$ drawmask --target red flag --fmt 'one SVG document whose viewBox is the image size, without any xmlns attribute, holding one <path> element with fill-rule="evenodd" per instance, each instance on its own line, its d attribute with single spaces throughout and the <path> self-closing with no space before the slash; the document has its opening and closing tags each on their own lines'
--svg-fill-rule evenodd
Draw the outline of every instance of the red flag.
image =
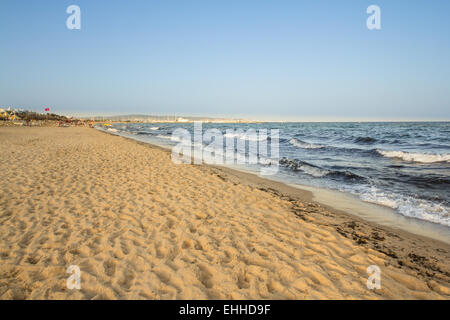
<svg viewBox="0 0 450 320">
<path fill-rule="evenodd" d="M 50 111 L 50 108 L 45 108 L 46 113 L 47 112 Z"/>
</svg>

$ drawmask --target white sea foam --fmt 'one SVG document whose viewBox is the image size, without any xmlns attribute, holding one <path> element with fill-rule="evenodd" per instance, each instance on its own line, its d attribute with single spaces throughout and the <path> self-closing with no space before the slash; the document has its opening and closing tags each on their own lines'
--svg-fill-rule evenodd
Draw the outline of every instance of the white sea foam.
<svg viewBox="0 0 450 320">
<path fill-rule="evenodd" d="M 182 145 L 191 146 L 193 147 L 202 149 L 204 147 L 202 143 L 196 142 L 192 142 L 192 141 L 188 139 L 188 140 L 183 139 L 178 136 L 174 135 L 169 136 L 167 135 L 157 135 L 156 137 L 161 139 L 170 140 L 173 142 L 181 143 Z"/>
<path fill-rule="evenodd" d="M 300 165 L 298 168 L 304 172 L 312 176 L 317 177 L 322 177 L 328 174 L 329 172 L 330 171 L 306 165 Z"/>
<path fill-rule="evenodd" d="M 415 153 L 399 151 L 389 151 L 381 150 L 377 149 L 376 151 L 383 156 L 391 158 L 395 158 L 413 162 L 424 163 L 446 162 L 450 162 L 450 154 L 433 154 L 419 153 Z"/>
<path fill-rule="evenodd" d="M 267 139 L 267 136 L 261 136 L 255 133 L 254 135 L 246 133 L 228 133 L 224 134 L 225 139 L 226 138 L 235 138 L 243 140 L 254 141 L 263 141 Z"/>
<path fill-rule="evenodd" d="M 158 138 L 172 140 L 181 141 L 179 140 L 182 140 L 177 137 L 175 136 L 171 137 L 173 136 L 161 135 L 157 135 L 156 137 Z"/>
<path fill-rule="evenodd" d="M 295 138 L 293 138 L 289 140 L 289 143 L 294 146 L 305 149 L 315 149 L 324 148 L 325 146 L 319 144 L 307 143 L 302 141 Z"/>
<path fill-rule="evenodd" d="M 386 192 L 376 187 L 358 186 L 352 187 L 348 186 L 346 187 L 342 187 L 342 191 L 350 192 L 359 196 L 361 200 L 368 202 L 377 204 L 392 208 L 404 216 L 423 220 L 439 224 L 450 227 L 450 208 L 442 204 L 395 193 Z"/>
<path fill-rule="evenodd" d="M 159 130 L 159 127 L 151 127 L 150 130 L 157 131 L 155 130 Z"/>
</svg>

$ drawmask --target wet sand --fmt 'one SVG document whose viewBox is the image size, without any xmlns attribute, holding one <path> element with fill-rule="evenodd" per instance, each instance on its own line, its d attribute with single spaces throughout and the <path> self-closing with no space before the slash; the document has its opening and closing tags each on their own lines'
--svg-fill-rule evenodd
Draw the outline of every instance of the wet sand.
<svg viewBox="0 0 450 320">
<path fill-rule="evenodd" d="M 230 169 L 200 165 L 176 165 L 171 162 L 170 153 L 160 148 L 86 128 L 48 128 L 0 127 L 1 158 L 0 167 L 0 299 L 450 299 L 450 246 L 446 243 L 368 222 L 350 214 L 313 202 L 311 193 Z M 66 285 L 67 269 L 72 264 L 81 268 L 81 290 L 69 290 Z M 376 264 L 381 270 L 381 289 L 369 290 L 366 286 L 367 268 Z"/>
</svg>

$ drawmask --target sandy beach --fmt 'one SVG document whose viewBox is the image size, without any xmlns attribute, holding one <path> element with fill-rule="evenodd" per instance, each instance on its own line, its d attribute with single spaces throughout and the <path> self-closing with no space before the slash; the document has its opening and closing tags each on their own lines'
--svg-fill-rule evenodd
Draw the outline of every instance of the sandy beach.
<svg viewBox="0 0 450 320">
<path fill-rule="evenodd" d="M 174 165 L 168 152 L 157 147 L 86 128 L 50 128 L 0 127 L 0 299 L 450 299 L 450 245 L 445 243 L 367 222 L 352 215 L 313 202 L 310 193 L 233 170 L 203 165 Z M 377 265 L 381 271 L 381 289 L 369 290 L 366 285 L 367 267 Z M 66 285 L 69 265 L 78 265 L 81 271 L 81 289 L 69 290 Z"/>
</svg>

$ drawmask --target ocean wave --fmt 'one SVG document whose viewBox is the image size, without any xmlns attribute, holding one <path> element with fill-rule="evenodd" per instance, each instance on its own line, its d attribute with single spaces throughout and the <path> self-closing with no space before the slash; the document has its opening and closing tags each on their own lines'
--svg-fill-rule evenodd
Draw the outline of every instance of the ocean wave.
<svg viewBox="0 0 450 320">
<path fill-rule="evenodd" d="M 159 127 L 153 127 L 149 128 L 149 129 L 154 131 L 159 130 Z"/>
<path fill-rule="evenodd" d="M 342 179 L 349 181 L 361 182 L 366 180 L 366 178 L 360 176 L 349 171 L 330 171 L 327 175 L 328 177 L 332 177 Z"/>
<path fill-rule="evenodd" d="M 330 173 L 330 171 L 313 165 L 306 162 L 295 159 L 293 160 L 285 158 L 283 158 L 279 160 L 279 162 L 282 166 L 289 168 L 292 170 L 297 171 L 297 170 L 302 171 L 312 176 L 317 177 L 322 177 Z"/>
<path fill-rule="evenodd" d="M 376 152 L 385 157 L 401 159 L 405 161 L 415 162 L 422 163 L 429 163 L 446 162 L 450 162 L 450 154 L 435 154 L 417 153 L 398 151 L 389 151 L 381 150 L 377 149 Z"/>
<path fill-rule="evenodd" d="M 394 209 L 404 216 L 427 221 L 450 227 L 450 208 L 443 204 L 400 194 L 390 192 L 386 192 L 375 187 L 364 190 L 360 190 L 356 192 L 353 190 L 344 190 L 359 195 L 360 199 L 364 201 L 381 205 Z"/>
<path fill-rule="evenodd" d="M 162 139 L 169 140 L 172 142 L 180 143 L 185 146 L 190 146 L 198 149 L 202 149 L 215 151 L 215 149 L 208 149 L 208 147 L 203 144 L 199 142 L 195 142 L 191 140 L 187 139 L 183 139 L 183 138 L 176 135 L 158 135 L 155 137 Z"/>
<path fill-rule="evenodd" d="M 378 141 L 377 140 L 377 139 L 370 137 L 358 137 L 354 139 L 354 142 L 358 144 L 372 144 Z"/>
<path fill-rule="evenodd" d="M 280 165 L 281 165 L 295 171 L 301 171 L 307 174 L 317 178 L 325 177 L 330 178 L 336 180 L 356 181 L 361 182 L 366 180 L 365 178 L 355 174 L 349 171 L 331 170 L 325 169 L 303 161 L 295 159 L 293 160 L 287 158 L 283 158 L 279 160 Z"/>
<path fill-rule="evenodd" d="M 325 146 L 318 144 L 308 143 L 298 139 L 294 138 L 293 138 L 289 140 L 289 143 L 294 146 L 305 149 L 317 149 L 324 148 Z"/>
</svg>

